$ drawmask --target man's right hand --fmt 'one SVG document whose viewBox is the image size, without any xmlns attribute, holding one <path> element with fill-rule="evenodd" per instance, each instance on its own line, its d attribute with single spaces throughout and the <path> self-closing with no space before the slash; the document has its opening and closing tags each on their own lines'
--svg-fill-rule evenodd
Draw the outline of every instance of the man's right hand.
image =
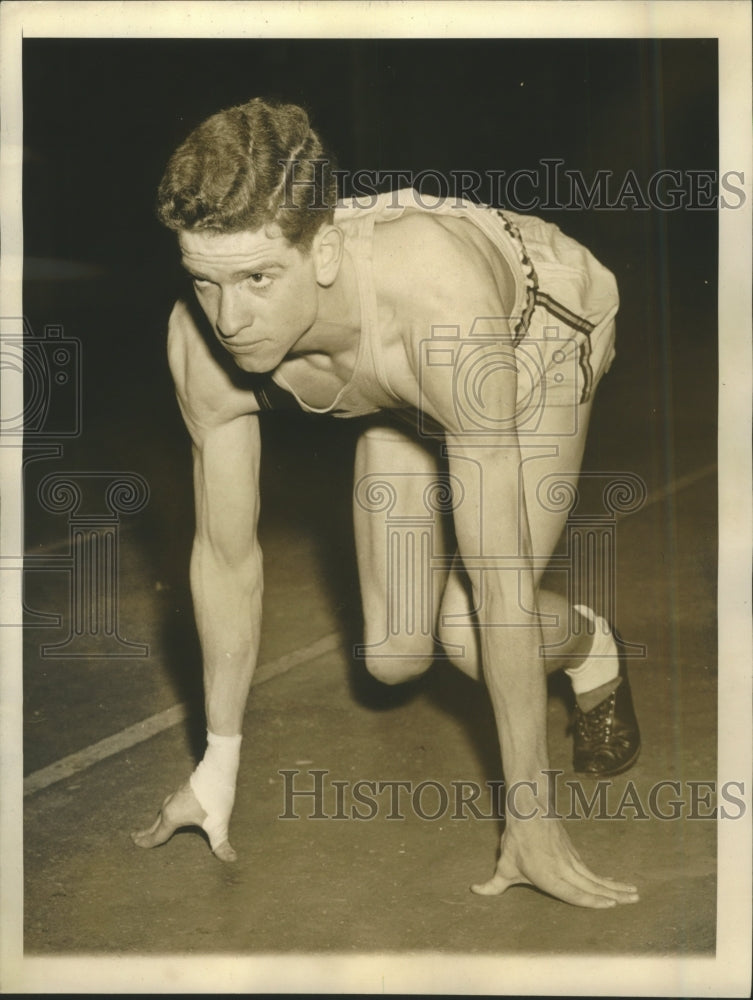
<svg viewBox="0 0 753 1000">
<path fill-rule="evenodd" d="M 195 826 L 202 827 L 208 815 L 198 802 L 189 782 L 165 799 L 157 818 L 151 827 L 131 834 L 133 842 L 139 847 L 150 848 L 162 845 L 170 839 L 177 829 Z M 215 855 L 220 861 L 231 862 L 237 860 L 237 855 L 227 839 L 212 849 Z"/>
</svg>

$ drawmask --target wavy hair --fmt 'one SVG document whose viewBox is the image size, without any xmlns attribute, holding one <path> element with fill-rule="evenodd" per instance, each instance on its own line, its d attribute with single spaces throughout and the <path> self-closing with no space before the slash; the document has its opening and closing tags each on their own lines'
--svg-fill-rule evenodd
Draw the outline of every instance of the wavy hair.
<svg viewBox="0 0 753 1000">
<path fill-rule="evenodd" d="M 172 231 L 209 231 L 221 233 L 256 231 L 276 222 L 289 244 L 308 250 L 319 227 L 325 222 L 332 222 L 337 195 L 333 159 L 326 154 L 319 137 L 310 125 L 308 115 L 300 106 L 255 99 L 219 112 L 201 123 L 172 154 L 158 189 L 157 214 L 160 221 Z"/>
</svg>

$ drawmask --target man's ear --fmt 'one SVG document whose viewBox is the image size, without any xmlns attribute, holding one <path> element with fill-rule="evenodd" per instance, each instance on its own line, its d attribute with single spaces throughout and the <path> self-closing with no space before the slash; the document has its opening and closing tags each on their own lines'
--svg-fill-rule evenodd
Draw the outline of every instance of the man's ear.
<svg viewBox="0 0 753 1000">
<path fill-rule="evenodd" d="M 338 274 L 343 254 L 344 241 L 342 231 L 334 225 L 324 225 L 316 234 L 312 247 L 312 252 L 315 268 L 316 279 L 319 284 L 325 287 L 333 283 Z"/>
</svg>

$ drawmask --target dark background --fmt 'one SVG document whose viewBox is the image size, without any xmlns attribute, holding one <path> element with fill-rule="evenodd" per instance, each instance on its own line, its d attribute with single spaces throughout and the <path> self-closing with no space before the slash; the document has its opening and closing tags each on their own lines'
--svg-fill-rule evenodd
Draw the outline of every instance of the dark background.
<svg viewBox="0 0 753 1000">
<path fill-rule="evenodd" d="M 152 220 L 154 193 L 168 155 L 189 130 L 214 111 L 260 94 L 304 104 L 344 169 L 474 170 L 533 168 L 544 158 L 562 157 L 567 168 L 580 169 L 588 177 L 605 168 L 622 177 L 629 168 L 644 181 L 658 169 L 714 169 L 717 164 L 717 40 L 377 40 L 149 41 L 36 39 L 24 42 L 25 225 L 28 253 L 93 260 L 112 269 L 160 259 L 166 251 Z M 578 238 L 617 243 L 641 222 L 615 211 L 600 223 L 568 214 L 567 227 Z M 697 220 L 698 236 L 710 237 L 713 223 Z M 686 213 L 672 213 L 675 225 Z"/>
</svg>

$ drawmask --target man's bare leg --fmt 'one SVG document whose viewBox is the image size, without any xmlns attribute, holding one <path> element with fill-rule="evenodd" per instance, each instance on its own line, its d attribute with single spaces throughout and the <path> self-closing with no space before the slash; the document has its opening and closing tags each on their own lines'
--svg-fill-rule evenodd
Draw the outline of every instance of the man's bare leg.
<svg viewBox="0 0 753 1000">
<path fill-rule="evenodd" d="M 355 540 L 364 617 L 364 659 L 369 672 L 384 683 L 395 684 L 414 679 L 428 669 L 435 657 L 434 623 L 448 571 L 430 564 L 440 562 L 445 553 L 445 527 L 440 501 L 449 497 L 448 482 L 442 476 L 438 458 L 439 444 L 419 438 L 414 431 L 386 422 L 374 422 L 359 438 L 355 462 L 354 517 Z M 408 514 L 408 525 L 401 537 L 400 528 Z"/>
<path fill-rule="evenodd" d="M 588 712 L 600 705 L 620 684 L 618 655 L 608 624 L 595 617 L 591 609 L 576 606 L 573 613 L 565 597 L 541 587 L 542 575 L 561 536 L 568 516 L 568 510 L 542 500 L 539 494 L 540 485 L 551 480 L 576 487 L 591 409 L 590 403 L 577 407 L 576 434 L 556 434 L 561 412 L 557 407 L 548 412 L 534 448 L 521 447 L 522 461 L 521 471 L 535 565 L 534 574 L 537 591 L 537 610 L 541 616 L 542 635 L 545 647 L 542 651 L 544 669 L 548 674 L 564 667 L 570 679 L 579 709 Z M 457 561 L 447 581 L 438 616 L 438 635 L 453 663 L 469 676 L 479 679 L 482 674 L 478 628 L 471 604 L 471 588 L 461 563 Z M 532 621 L 532 609 L 523 609 L 519 621 L 507 624 L 524 626 Z M 500 510 L 486 513 L 494 517 L 514 517 L 516 512 Z M 580 628 L 576 623 L 573 614 L 580 615 Z"/>
<path fill-rule="evenodd" d="M 361 435 L 356 456 L 355 534 L 364 609 L 366 648 L 384 635 L 391 639 L 382 657 L 366 658 L 371 672 L 389 684 L 409 679 L 422 672 L 432 660 L 432 640 L 415 629 L 409 635 L 388 626 L 386 599 L 391 571 L 387 561 L 387 516 L 369 512 L 365 500 L 376 486 L 376 499 L 381 502 L 386 490 L 394 489 L 401 514 L 411 510 L 418 521 L 427 522 L 426 483 L 440 475 L 437 444 L 417 438 L 411 431 L 391 425 L 375 426 Z M 474 679 L 482 678 L 478 631 L 471 610 L 471 589 L 464 569 L 458 559 L 450 574 L 433 569 L 424 582 L 431 585 L 433 594 L 403 594 L 403 602 L 438 608 L 436 634 L 456 666 Z M 532 539 L 540 567 L 548 560 L 564 528 L 567 513 L 537 509 L 535 490 L 538 478 L 560 469 L 568 479 L 577 479 L 590 407 L 583 407 L 580 418 L 581 436 L 548 442 L 556 446 L 548 459 L 531 461 L 525 467 Z M 545 659 L 546 673 L 579 666 L 590 653 L 593 637 L 585 627 L 577 635 L 570 631 L 570 608 L 566 599 L 553 591 L 538 590 L 538 610 L 547 623 L 543 636 L 547 645 L 557 645 L 557 655 Z M 444 554 L 442 520 L 436 511 L 432 517 L 433 559 Z M 543 568 L 536 570 L 536 584 L 540 583 Z M 420 588 L 418 574 L 412 586 Z"/>
<path fill-rule="evenodd" d="M 480 680 L 482 676 L 478 628 L 472 619 L 467 585 L 460 569 L 455 569 L 449 576 L 440 611 L 438 630 L 440 641 L 447 650 L 463 650 L 450 655 L 451 662 L 463 672 L 474 679 Z M 585 630 L 575 635 L 569 628 L 570 607 L 567 599 L 554 591 L 538 590 L 538 612 L 548 620 L 552 619 L 557 623 L 544 626 L 543 633 L 548 645 L 557 645 L 556 653 L 543 656 L 546 673 L 550 674 L 564 667 L 571 668 L 579 666 L 588 656 L 593 643 L 593 636 Z"/>
</svg>

